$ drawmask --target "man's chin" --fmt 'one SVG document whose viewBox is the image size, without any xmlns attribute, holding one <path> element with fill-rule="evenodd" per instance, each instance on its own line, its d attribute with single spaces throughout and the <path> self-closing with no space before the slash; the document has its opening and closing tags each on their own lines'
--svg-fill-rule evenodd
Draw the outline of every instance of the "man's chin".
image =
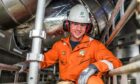
<svg viewBox="0 0 140 84">
<path fill-rule="evenodd" d="M 79 37 L 78 35 L 74 37 L 77 39 L 79 39 L 83 37 L 83 36 L 80 35 Z"/>
</svg>

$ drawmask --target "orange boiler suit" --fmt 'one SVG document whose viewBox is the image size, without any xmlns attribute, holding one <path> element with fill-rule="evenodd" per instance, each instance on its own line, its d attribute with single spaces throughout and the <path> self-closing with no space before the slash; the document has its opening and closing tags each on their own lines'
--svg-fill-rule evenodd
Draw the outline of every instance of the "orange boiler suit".
<svg viewBox="0 0 140 84">
<path fill-rule="evenodd" d="M 121 61 L 112 54 L 102 43 L 97 40 L 93 39 L 90 37 L 86 35 L 85 35 L 77 46 L 72 50 L 70 43 L 70 37 L 64 38 L 57 42 L 53 45 L 52 49 L 51 49 L 47 52 L 44 53 L 44 60 L 45 61 L 41 62 L 41 67 L 42 69 L 48 67 L 53 64 L 57 62 L 58 60 L 59 64 L 59 73 L 61 80 L 72 81 L 78 82 L 77 81 L 77 80 L 79 76 L 82 71 L 83 70 L 88 67 L 89 64 L 93 64 L 97 67 L 98 71 L 98 73 L 92 76 L 88 79 L 88 84 L 103 84 L 101 77 L 103 73 L 108 71 L 109 69 L 109 65 L 104 62 L 102 62 L 102 60 L 106 60 L 112 63 L 113 67 L 116 68 L 121 66 L 122 65 Z"/>
</svg>

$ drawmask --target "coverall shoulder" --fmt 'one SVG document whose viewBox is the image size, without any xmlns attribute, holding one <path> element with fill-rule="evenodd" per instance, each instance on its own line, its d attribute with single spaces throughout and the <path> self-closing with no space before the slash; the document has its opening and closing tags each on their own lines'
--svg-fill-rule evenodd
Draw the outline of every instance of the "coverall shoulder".
<svg viewBox="0 0 140 84">
<path fill-rule="evenodd" d="M 58 60 L 59 64 L 59 71 L 60 77 L 62 80 L 66 80 L 77 81 L 77 80 L 79 76 L 82 71 L 83 70 L 90 64 L 94 64 L 97 68 L 99 73 L 100 74 L 96 76 L 102 77 L 100 73 L 103 73 L 109 70 L 110 70 L 110 66 L 110 65 L 105 62 L 102 61 L 105 60 L 106 60 L 112 63 L 113 67 L 111 67 L 112 68 L 116 68 L 122 65 L 121 61 L 112 54 L 102 43 L 85 35 L 77 46 L 72 50 L 69 39 L 69 37 L 62 39 L 54 44 L 52 48 L 47 52 L 44 53 L 44 60 L 41 64 L 41 68 L 45 68 L 57 62 Z"/>
</svg>

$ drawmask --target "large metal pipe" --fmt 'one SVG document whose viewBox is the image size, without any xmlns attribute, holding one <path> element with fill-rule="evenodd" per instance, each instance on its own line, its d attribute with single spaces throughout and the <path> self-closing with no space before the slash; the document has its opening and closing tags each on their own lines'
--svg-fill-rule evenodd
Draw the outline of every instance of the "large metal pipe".
<svg viewBox="0 0 140 84">
<path fill-rule="evenodd" d="M 1 10 L 0 17 L 0 25 L 2 25 L 4 27 L 12 27 L 22 23 L 30 18 L 35 13 L 37 0 L 0 0 L 0 12 Z"/>
</svg>

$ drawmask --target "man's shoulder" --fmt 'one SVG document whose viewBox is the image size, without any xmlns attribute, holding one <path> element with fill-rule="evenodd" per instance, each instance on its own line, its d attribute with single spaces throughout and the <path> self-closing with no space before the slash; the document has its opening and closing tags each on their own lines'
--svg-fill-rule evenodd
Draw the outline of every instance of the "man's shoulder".
<svg viewBox="0 0 140 84">
<path fill-rule="evenodd" d="M 90 41 L 94 44 L 102 44 L 102 42 L 96 39 L 92 39 L 94 40 Z"/>
<path fill-rule="evenodd" d="M 67 41 L 68 39 L 68 37 L 64 37 L 66 38 L 61 38 L 61 39 L 55 42 L 55 44 L 61 44 Z"/>
</svg>

